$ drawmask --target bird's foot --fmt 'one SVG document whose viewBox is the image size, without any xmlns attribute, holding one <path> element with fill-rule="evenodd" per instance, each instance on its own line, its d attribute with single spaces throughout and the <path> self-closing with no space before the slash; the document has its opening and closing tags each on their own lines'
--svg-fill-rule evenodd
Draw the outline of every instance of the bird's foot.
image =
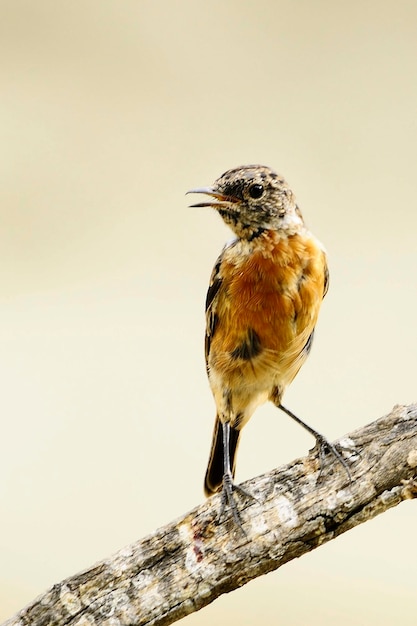
<svg viewBox="0 0 417 626">
<path fill-rule="evenodd" d="M 315 432 L 316 444 L 318 451 L 320 462 L 320 469 L 319 473 L 318 482 L 320 482 L 322 478 L 325 464 L 326 454 L 328 453 L 332 454 L 335 458 L 342 466 L 346 473 L 350 484 L 352 481 L 352 477 L 347 463 L 335 445 L 328 441 L 324 436 L 317 432 Z"/>
<path fill-rule="evenodd" d="M 227 505 L 229 506 L 235 523 L 243 534 L 246 536 L 246 533 L 243 527 L 240 513 L 238 509 L 234 493 L 237 492 L 243 496 L 259 502 L 255 496 L 240 486 L 235 484 L 231 473 L 228 472 L 223 475 L 223 483 L 221 495 L 221 506 L 219 515 L 217 521 L 219 523 L 224 514 Z"/>
</svg>

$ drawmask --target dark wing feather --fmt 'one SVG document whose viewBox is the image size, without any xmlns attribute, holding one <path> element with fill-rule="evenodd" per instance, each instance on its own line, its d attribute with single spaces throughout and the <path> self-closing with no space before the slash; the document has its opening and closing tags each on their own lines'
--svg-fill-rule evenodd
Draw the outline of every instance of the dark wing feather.
<svg viewBox="0 0 417 626">
<path fill-rule="evenodd" d="M 205 306 L 206 317 L 205 355 L 206 365 L 207 365 L 211 341 L 214 335 L 218 321 L 218 316 L 216 312 L 216 297 L 223 281 L 221 274 L 221 267 L 223 256 L 223 251 L 217 260 L 212 272 L 206 298 L 206 308 Z"/>
<path fill-rule="evenodd" d="M 327 293 L 329 286 L 329 271 L 327 263 L 326 255 L 324 255 L 324 280 L 323 299 Z"/>
</svg>

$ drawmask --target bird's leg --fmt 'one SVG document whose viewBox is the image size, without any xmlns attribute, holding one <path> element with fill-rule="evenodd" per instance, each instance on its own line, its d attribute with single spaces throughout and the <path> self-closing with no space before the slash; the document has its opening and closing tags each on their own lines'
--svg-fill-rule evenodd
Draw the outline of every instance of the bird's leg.
<svg viewBox="0 0 417 626">
<path fill-rule="evenodd" d="M 221 507 L 218 519 L 219 523 L 227 504 L 230 506 L 233 518 L 236 524 L 244 535 L 246 534 L 243 528 L 241 519 L 234 496 L 233 491 L 237 491 L 243 495 L 251 498 L 256 499 L 254 496 L 241 487 L 234 483 L 233 478 L 230 461 L 230 424 L 228 422 L 222 423 L 223 437 L 223 482 L 221 496 Z"/>
<path fill-rule="evenodd" d="M 320 465 L 320 472 L 319 479 L 323 470 L 326 451 L 329 451 L 343 467 L 348 477 L 350 482 L 352 482 L 351 474 L 348 466 L 346 462 L 335 446 L 331 443 L 320 433 L 304 422 L 288 409 L 281 404 L 276 406 L 285 413 L 315 437 L 319 449 Z"/>
</svg>

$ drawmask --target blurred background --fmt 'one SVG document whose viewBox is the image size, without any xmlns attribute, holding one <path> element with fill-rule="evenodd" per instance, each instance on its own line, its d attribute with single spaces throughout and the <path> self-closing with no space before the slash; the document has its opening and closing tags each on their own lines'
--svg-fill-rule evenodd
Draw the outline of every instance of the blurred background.
<svg viewBox="0 0 417 626">
<path fill-rule="evenodd" d="M 310 229 L 324 242 L 330 257 L 331 285 L 321 313 L 312 354 L 285 397 L 288 406 L 332 440 L 387 413 L 394 404 L 416 401 L 417 213 L 417 6 L 414 2 L 365 0 L 349 2 L 273 0 L 176 0 L 86 0 L 79 2 L 3 0 L 0 7 L 1 96 L 0 275 L 0 502 L 0 620 L 10 616 L 53 583 L 88 566 L 194 507 L 203 500 L 202 485 L 215 409 L 206 378 L 203 353 L 205 295 L 212 266 L 230 232 L 211 209 L 188 209 L 187 189 L 212 183 L 224 170 L 244 163 L 265 163 L 281 172 L 292 186 Z M 415 624 L 417 564 L 413 552 L 417 507 L 409 501 L 302 558 L 224 597 L 185 620 L 188 626 L 270 624 Z M 314 441 L 273 406 L 264 406 L 245 429 L 239 454 L 237 480 L 242 481 L 305 454 Z"/>
</svg>

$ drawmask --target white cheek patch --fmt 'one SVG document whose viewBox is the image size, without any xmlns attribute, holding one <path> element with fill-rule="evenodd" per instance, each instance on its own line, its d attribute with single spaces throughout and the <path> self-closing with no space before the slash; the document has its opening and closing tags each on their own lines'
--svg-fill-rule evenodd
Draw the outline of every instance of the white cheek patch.
<svg viewBox="0 0 417 626">
<path fill-rule="evenodd" d="M 284 216 L 280 221 L 280 225 L 279 230 L 285 230 L 287 234 L 295 233 L 299 231 L 300 227 L 303 227 L 304 222 L 302 218 L 295 210 L 295 208 L 287 208 L 286 212 Z"/>
</svg>

